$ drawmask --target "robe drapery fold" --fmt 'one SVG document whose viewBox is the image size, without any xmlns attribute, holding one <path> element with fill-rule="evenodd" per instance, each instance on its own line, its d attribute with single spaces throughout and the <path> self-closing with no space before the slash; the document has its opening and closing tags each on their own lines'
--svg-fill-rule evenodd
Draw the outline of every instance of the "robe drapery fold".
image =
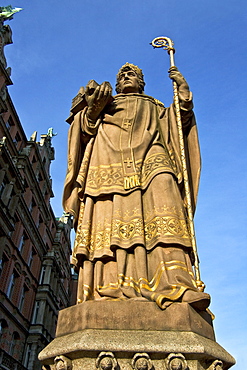
<svg viewBox="0 0 247 370">
<path fill-rule="evenodd" d="M 154 99 L 143 94 L 117 94 L 112 103 L 107 106 L 95 125 L 91 125 L 86 118 L 86 108 L 76 115 L 69 131 L 68 168 L 65 184 L 63 202 L 65 211 L 73 214 L 76 233 L 73 261 L 80 271 L 79 275 L 78 302 L 90 299 L 145 299 L 154 300 L 161 308 L 165 308 L 169 303 L 180 299 L 187 289 L 197 291 L 192 271 L 189 256 L 191 244 L 187 223 L 183 184 L 183 178 L 177 127 L 173 104 L 170 108 L 165 108 Z M 196 202 L 200 171 L 200 157 L 196 126 L 192 108 L 192 100 L 181 100 L 181 111 L 192 201 L 193 206 Z"/>
</svg>

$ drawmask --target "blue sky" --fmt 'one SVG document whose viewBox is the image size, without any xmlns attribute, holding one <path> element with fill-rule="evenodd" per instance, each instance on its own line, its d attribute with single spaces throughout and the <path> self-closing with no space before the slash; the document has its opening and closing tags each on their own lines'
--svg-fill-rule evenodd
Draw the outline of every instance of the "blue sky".
<svg viewBox="0 0 247 370">
<path fill-rule="evenodd" d="M 50 126 L 59 134 L 52 139 L 57 156 L 51 167 L 55 197 L 52 202 L 57 217 L 62 214 L 61 198 L 66 166 L 67 135 L 68 125 L 65 120 L 69 115 L 71 101 L 81 86 L 85 86 L 89 79 L 94 79 L 100 83 L 107 79 L 115 87 L 115 76 L 119 67 L 127 61 L 136 64 L 143 69 L 146 83 L 145 92 L 169 105 L 172 100 L 172 86 L 167 74 L 169 63 L 168 53 L 160 49 L 154 49 L 148 44 L 157 36 L 167 36 L 174 40 L 176 51 L 175 58 L 176 64 L 186 78 L 194 95 L 195 112 L 197 119 L 203 164 L 198 204 L 195 220 L 197 241 L 201 263 L 202 278 L 207 286 L 206 291 L 212 295 L 211 310 L 217 315 L 214 323 L 217 341 L 238 360 L 234 369 L 244 370 L 246 347 L 246 276 L 247 246 L 246 207 L 246 92 L 246 42 L 247 6 L 245 0 L 124 0 L 69 0 L 51 0 L 44 2 L 33 0 L 18 0 L 10 5 L 25 8 L 8 23 L 12 27 L 14 44 L 5 47 L 8 64 L 12 69 L 12 78 L 14 85 L 8 88 L 28 138 L 37 129 L 38 135 L 46 133 Z M 1 1 L 2 6 L 9 5 L 9 1 Z"/>
</svg>

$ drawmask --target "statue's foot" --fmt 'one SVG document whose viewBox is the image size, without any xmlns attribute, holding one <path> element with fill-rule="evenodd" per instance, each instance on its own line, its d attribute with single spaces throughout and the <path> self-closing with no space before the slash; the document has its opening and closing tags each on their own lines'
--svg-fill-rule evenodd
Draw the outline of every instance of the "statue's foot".
<svg viewBox="0 0 247 370">
<path fill-rule="evenodd" d="M 207 309 L 210 303 L 210 295 L 206 293 L 193 291 L 191 290 L 187 290 L 184 294 L 182 298 L 182 302 L 184 302 L 188 303 L 194 308 L 198 310 L 203 311 Z"/>
</svg>

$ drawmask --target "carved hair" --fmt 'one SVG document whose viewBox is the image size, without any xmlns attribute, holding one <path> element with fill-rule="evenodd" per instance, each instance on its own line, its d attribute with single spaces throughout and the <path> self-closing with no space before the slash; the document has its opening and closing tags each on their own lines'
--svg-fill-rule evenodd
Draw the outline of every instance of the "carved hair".
<svg viewBox="0 0 247 370">
<path fill-rule="evenodd" d="M 127 71 L 131 70 L 134 71 L 138 78 L 139 88 L 139 93 L 143 93 L 145 84 L 144 80 L 144 76 L 141 69 L 133 64 L 127 62 L 127 63 L 120 68 L 117 75 L 116 88 L 115 86 L 116 90 L 117 93 L 121 93 L 121 90 L 119 85 L 120 77 L 121 73 Z"/>
</svg>

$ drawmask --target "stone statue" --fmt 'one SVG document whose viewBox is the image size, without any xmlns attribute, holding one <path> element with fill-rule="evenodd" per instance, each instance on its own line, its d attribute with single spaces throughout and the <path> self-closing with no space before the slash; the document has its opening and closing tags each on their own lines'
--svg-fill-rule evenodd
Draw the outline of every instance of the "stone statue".
<svg viewBox="0 0 247 370">
<path fill-rule="evenodd" d="M 14 14 L 21 11 L 23 9 L 21 8 L 14 8 L 10 5 L 5 7 L 0 7 L 0 21 L 3 22 L 7 20 L 12 20 Z"/>
<path fill-rule="evenodd" d="M 73 215 L 76 235 L 73 257 L 73 261 L 79 271 L 78 292 L 78 303 L 90 300 L 144 300 L 156 302 L 160 308 L 164 309 L 174 302 L 186 302 L 199 310 L 205 310 L 211 301 L 209 295 L 198 290 L 192 270 L 193 257 L 190 237 L 187 225 L 182 171 L 178 139 L 178 133 L 173 105 L 166 109 L 160 101 L 144 94 L 144 77 L 140 68 L 127 62 L 117 73 L 116 96 L 112 97 L 112 89 L 108 81 L 99 85 L 90 81 L 84 92 L 85 103 L 81 110 L 75 112 L 69 133 L 68 168 L 65 184 L 63 200 L 64 209 Z M 170 78 L 178 83 L 180 104 L 193 206 L 195 208 L 200 170 L 200 157 L 195 119 L 192 109 L 192 95 L 185 79 L 177 69 L 173 68 L 169 73 Z"/>
<path fill-rule="evenodd" d="M 5 7 L 0 7 L 0 61 L 6 69 L 7 65 L 6 59 L 4 53 L 4 46 L 12 43 L 12 33 L 11 29 L 8 25 L 4 25 L 4 21 L 13 19 L 13 15 L 18 12 L 22 10 L 22 8 L 14 8 L 10 5 Z M 11 72 L 11 71 L 8 67 L 7 72 L 10 76 Z"/>
<path fill-rule="evenodd" d="M 56 135 L 58 134 L 53 132 L 53 128 L 52 127 L 48 129 L 47 136 L 51 138 L 55 136 L 58 136 Z"/>
</svg>

